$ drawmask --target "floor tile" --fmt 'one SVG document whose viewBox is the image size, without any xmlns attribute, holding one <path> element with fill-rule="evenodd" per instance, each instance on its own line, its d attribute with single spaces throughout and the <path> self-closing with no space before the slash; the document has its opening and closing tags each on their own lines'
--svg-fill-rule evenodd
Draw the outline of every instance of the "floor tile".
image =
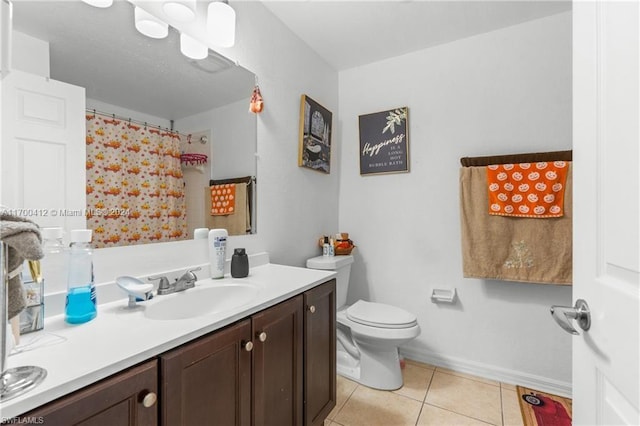
<svg viewBox="0 0 640 426">
<path fill-rule="evenodd" d="M 419 415 L 422 406 L 421 402 L 391 392 L 375 390 L 364 386 L 358 386 L 333 420 L 343 426 L 414 426 Z"/>
<path fill-rule="evenodd" d="M 407 363 L 402 371 L 403 379 L 403 387 L 392 392 L 423 402 L 432 376 L 435 371 L 432 369 L 424 368 L 412 363 Z"/>
<path fill-rule="evenodd" d="M 332 411 L 329 414 L 327 418 L 330 419 L 334 419 L 336 415 L 340 410 L 351 395 L 358 385 L 357 383 L 351 380 L 341 376 L 337 374 L 336 387 L 336 405 Z"/>
<path fill-rule="evenodd" d="M 502 394 L 502 402 L 503 422 L 505 426 L 523 426 L 523 421 L 522 416 L 519 405 L 518 394 L 516 390 L 510 390 L 503 388 L 501 392 Z"/>
<path fill-rule="evenodd" d="M 506 383 L 502 383 L 502 381 L 500 384 L 502 389 L 504 389 L 516 391 L 516 385 Z"/>
<path fill-rule="evenodd" d="M 405 358 L 405 362 L 408 366 L 409 364 L 412 365 L 417 366 L 423 368 L 434 370 L 436 369 L 436 366 L 429 364 L 416 361 L 408 359 Z"/>
<path fill-rule="evenodd" d="M 427 404 L 424 404 L 418 421 L 417 426 L 448 426 L 452 425 L 461 426 L 486 426 L 487 423 L 447 410 Z"/>
<path fill-rule="evenodd" d="M 500 387 L 498 386 L 481 382 L 456 375 L 446 374 L 436 369 L 429 388 L 425 402 L 458 413 L 496 425 L 502 425 Z"/>
<path fill-rule="evenodd" d="M 468 374 L 459 372 L 441 367 L 436 367 L 436 371 L 439 371 L 447 374 L 454 375 L 460 377 L 466 378 L 484 383 L 489 384 L 496 386 L 500 386 L 500 382 L 489 379 L 484 378 Z"/>
</svg>

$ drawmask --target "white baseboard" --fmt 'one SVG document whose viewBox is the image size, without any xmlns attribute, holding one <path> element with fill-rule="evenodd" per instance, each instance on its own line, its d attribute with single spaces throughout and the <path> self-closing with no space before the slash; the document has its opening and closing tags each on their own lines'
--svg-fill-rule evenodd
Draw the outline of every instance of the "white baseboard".
<svg viewBox="0 0 640 426">
<path fill-rule="evenodd" d="M 572 394 L 572 384 L 569 382 L 565 382 L 514 370 L 505 369 L 494 365 L 486 364 L 447 356 L 429 351 L 419 350 L 413 348 L 407 347 L 405 348 L 400 348 L 400 353 L 407 358 L 413 360 L 452 370 L 459 372 L 477 376 L 488 379 L 521 386 L 570 398 Z"/>
</svg>

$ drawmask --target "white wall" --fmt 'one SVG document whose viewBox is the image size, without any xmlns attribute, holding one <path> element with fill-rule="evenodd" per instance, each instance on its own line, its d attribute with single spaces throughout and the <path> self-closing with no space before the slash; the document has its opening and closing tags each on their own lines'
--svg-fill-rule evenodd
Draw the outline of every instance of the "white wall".
<svg viewBox="0 0 640 426">
<path fill-rule="evenodd" d="M 458 190 L 459 157 L 469 156 L 570 149 L 572 137 L 571 74 L 571 13 L 564 13 L 341 72 L 339 76 L 341 139 L 339 226 L 341 231 L 348 232 L 357 245 L 349 298 L 351 302 L 361 298 L 397 305 L 417 314 L 422 334 L 403 351 L 414 358 L 519 383 L 534 382 L 541 388 L 569 392 L 571 379 L 571 337 L 554 324 L 549 314 L 551 304 L 571 305 L 571 288 L 462 278 Z M 359 175 L 358 138 L 358 115 L 404 106 L 409 106 L 410 173 L 363 177 Z M 433 304 L 429 298 L 432 288 L 458 288 L 459 300 L 456 305 Z"/>
<path fill-rule="evenodd" d="M 174 121 L 176 128 L 185 133 L 193 133 L 210 129 L 211 135 L 208 143 L 210 162 L 208 175 L 213 179 L 221 179 L 238 177 L 256 174 L 256 116 L 248 111 L 250 97 L 206 112 Z M 193 144 L 199 145 L 196 139 Z"/>
<path fill-rule="evenodd" d="M 14 30 L 12 33 L 11 67 L 22 71 L 46 77 L 50 77 L 49 45 L 49 41 L 44 41 L 26 34 Z"/>
</svg>

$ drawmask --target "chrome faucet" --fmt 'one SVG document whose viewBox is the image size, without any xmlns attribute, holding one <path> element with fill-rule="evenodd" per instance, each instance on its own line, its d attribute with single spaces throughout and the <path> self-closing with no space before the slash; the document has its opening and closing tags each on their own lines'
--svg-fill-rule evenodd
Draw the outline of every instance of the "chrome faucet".
<svg viewBox="0 0 640 426">
<path fill-rule="evenodd" d="M 167 277 L 163 276 L 149 277 L 148 280 L 160 280 L 157 295 L 164 295 L 182 291 L 189 289 L 194 287 L 197 280 L 197 276 L 195 275 L 194 271 L 198 271 L 202 268 L 198 267 L 187 271 L 178 279 L 177 279 L 172 283 L 170 283 Z"/>
</svg>

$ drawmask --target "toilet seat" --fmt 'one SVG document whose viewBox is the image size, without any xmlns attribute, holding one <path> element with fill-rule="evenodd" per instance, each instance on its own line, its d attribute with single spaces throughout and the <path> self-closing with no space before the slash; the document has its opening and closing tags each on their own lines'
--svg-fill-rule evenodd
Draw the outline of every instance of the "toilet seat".
<svg viewBox="0 0 640 426">
<path fill-rule="evenodd" d="M 409 328 L 414 326 L 418 323 L 416 316 L 402 309 L 397 307 L 379 303 L 369 302 L 359 300 L 346 310 L 346 315 L 349 320 L 362 325 L 379 328 L 398 329 Z"/>
</svg>

